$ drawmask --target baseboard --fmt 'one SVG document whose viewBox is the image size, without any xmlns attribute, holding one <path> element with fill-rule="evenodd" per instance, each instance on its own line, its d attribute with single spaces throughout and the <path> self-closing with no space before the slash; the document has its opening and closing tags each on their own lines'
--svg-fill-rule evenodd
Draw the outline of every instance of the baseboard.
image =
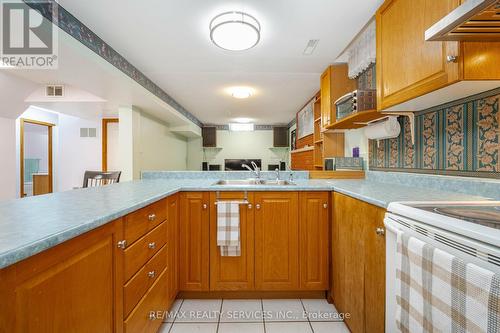
<svg viewBox="0 0 500 333">
<path fill-rule="evenodd" d="M 327 298 L 327 291 L 206 291 L 208 292 L 200 291 L 180 291 L 177 296 L 178 299 L 296 299 L 300 298 L 305 299 L 323 299 Z"/>
</svg>

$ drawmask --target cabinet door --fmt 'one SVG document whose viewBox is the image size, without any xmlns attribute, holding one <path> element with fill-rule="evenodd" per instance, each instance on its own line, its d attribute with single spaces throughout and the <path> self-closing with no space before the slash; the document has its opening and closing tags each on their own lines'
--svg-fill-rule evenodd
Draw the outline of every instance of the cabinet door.
<svg viewBox="0 0 500 333">
<path fill-rule="evenodd" d="M 210 195 L 210 205 L 211 209 L 210 218 L 210 290 L 219 291 L 244 290 L 254 290 L 254 210 L 252 206 L 244 205 L 239 205 L 240 213 L 240 233 L 241 255 L 237 257 L 220 256 L 220 250 L 217 244 L 217 210 L 215 205 L 216 195 L 213 191 Z M 241 192 L 220 192 L 219 197 L 220 200 L 243 200 L 245 194 Z M 253 194 L 249 192 L 248 197 L 249 202 L 253 205 Z"/>
<path fill-rule="evenodd" d="M 122 250 L 117 248 L 117 242 L 123 238 L 123 227 L 120 219 L 27 259 L 0 271 L 0 332 L 39 332 L 123 332 L 123 288 Z"/>
<path fill-rule="evenodd" d="M 328 67 L 325 71 L 321 76 L 320 81 L 320 85 L 321 107 L 321 122 L 323 127 L 324 127 L 330 124 L 331 112 L 331 67 Z"/>
<path fill-rule="evenodd" d="M 300 286 L 301 290 L 324 290 L 328 289 L 328 243 L 329 192 L 299 192 L 299 213 L 300 257 Z"/>
<path fill-rule="evenodd" d="M 377 93 L 378 109 L 381 110 L 438 89 L 459 80 L 459 65 L 462 60 L 460 56 L 457 62 L 447 62 L 447 55 L 459 56 L 458 42 L 426 42 L 424 38 L 424 31 L 459 5 L 460 0 L 418 0 L 386 0 L 377 12 L 376 16 L 377 32 Z"/>
<path fill-rule="evenodd" d="M 168 198 L 168 221 L 167 219 L 168 227 L 167 248 L 168 262 L 167 266 L 169 279 L 168 283 L 169 287 L 169 298 L 171 302 L 176 298 L 179 287 L 179 215 L 179 195 L 175 194 Z"/>
<path fill-rule="evenodd" d="M 351 331 L 355 333 L 362 332 L 372 333 L 384 332 L 385 306 L 385 241 L 383 236 L 376 233 L 376 228 L 382 228 L 385 210 L 339 193 L 334 193 L 334 202 L 332 250 L 333 261 L 333 299 L 338 311 L 352 314 L 345 321 Z"/>
<path fill-rule="evenodd" d="M 299 252 L 298 221 L 298 192 L 259 192 L 255 194 L 255 286 L 257 290 L 298 290 L 299 286 L 299 263 L 298 256 Z"/>
<path fill-rule="evenodd" d="M 185 291 L 207 291 L 209 287 L 209 198 L 208 193 L 202 192 L 182 192 L 180 198 L 180 233 L 179 237 L 180 241 L 180 290 Z"/>
<path fill-rule="evenodd" d="M 384 222 L 385 210 L 375 206 L 363 202 L 361 211 L 365 217 L 364 222 L 364 254 L 365 258 L 364 271 L 365 309 L 368 309 L 365 313 L 365 332 L 381 333 L 385 331 L 385 238 L 383 234 L 377 233 L 377 229 L 384 230 Z"/>
</svg>

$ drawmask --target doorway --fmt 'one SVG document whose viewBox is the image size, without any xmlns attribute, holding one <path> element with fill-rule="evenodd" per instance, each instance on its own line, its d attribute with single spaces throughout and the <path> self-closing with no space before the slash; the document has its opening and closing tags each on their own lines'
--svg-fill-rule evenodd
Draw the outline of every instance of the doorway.
<svg viewBox="0 0 500 333">
<path fill-rule="evenodd" d="M 119 119 L 115 118 L 106 118 L 102 120 L 102 172 L 111 171 L 116 171 L 120 170 L 119 163 L 118 139 L 119 131 Z"/>
<path fill-rule="evenodd" d="M 20 118 L 20 198 L 45 194 L 53 192 L 53 171 L 52 148 L 52 129 L 55 124 Z"/>
</svg>

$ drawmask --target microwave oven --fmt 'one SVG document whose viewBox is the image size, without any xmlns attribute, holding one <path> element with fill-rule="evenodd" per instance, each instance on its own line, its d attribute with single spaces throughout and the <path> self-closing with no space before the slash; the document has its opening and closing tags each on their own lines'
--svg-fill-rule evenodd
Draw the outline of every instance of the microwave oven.
<svg viewBox="0 0 500 333">
<path fill-rule="evenodd" d="M 348 93 L 335 101 L 336 113 L 336 119 L 339 120 L 359 111 L 363 111 L 376 109 L 376 90 L 372 89 L 367 90 L 357 90 Z"/>
</svg>

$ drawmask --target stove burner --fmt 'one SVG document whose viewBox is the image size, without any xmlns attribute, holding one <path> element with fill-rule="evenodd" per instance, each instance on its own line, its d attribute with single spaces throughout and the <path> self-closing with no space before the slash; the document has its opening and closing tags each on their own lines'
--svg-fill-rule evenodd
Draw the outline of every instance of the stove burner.
<svg viewBox="0 0 500 333">
<path fill-rule="evenodd" d="M 490 227 L 500 229 L 500 207 L 464 206 L 466 207 L 435 207 L 433 210 L 437 213 L 451 217 L 460 219 Z"/>
</svg>

